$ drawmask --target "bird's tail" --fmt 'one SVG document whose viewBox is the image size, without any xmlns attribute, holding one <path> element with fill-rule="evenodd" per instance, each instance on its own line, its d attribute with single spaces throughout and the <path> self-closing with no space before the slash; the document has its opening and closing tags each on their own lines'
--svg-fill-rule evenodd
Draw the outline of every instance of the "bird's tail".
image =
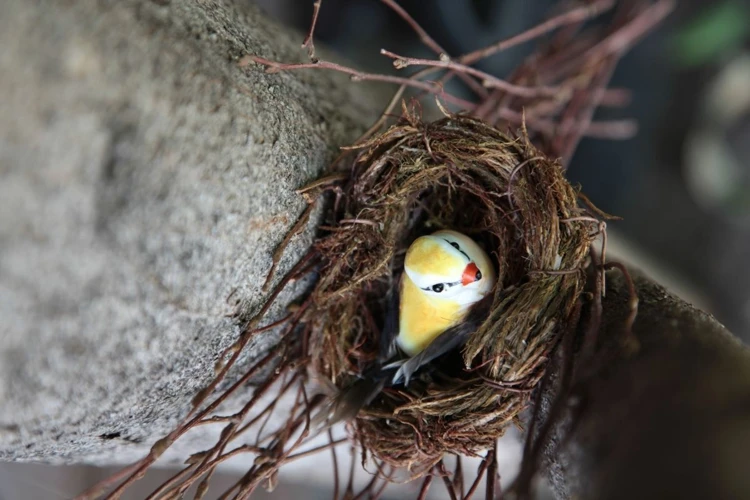
<svg viewBox="0 0 750 500">
<path fill-rule="evenodd" d="M 380 393 L 393 375 L 394 370 L 386 370 L 387 374 L 382 372 L 378 376 L 363 378 L 354 383 L 351 387 L 341 392 L 327 402 L 313 418 L 311 423 L 313 429 L 323 430 L 338 422 L 352 419 Z"/>
</svg>

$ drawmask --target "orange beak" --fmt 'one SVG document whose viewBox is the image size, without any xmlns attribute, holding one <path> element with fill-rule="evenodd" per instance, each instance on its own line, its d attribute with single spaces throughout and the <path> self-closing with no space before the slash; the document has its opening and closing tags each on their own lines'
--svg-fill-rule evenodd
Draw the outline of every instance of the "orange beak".
<svg viewBox="0 0 750 500">
<path fill-rule="evenodd" d="M 463 286 L 469 285 L 470 284 L 481 279 L 481 274 L 478 268 L 475 263 L 472 262 L 468 264 L 463 273 L 461 282 Z"/>
</svg>

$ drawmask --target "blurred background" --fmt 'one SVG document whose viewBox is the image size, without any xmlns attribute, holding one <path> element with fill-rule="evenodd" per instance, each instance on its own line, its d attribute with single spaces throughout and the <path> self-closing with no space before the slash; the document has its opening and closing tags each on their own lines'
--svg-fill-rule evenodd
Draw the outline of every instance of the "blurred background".
<svg viewBox="0 0 750 500">
<path fill-rule="evenodd" d="M 750 271 L 747 264 L 750 253 L 750 4 L 744 0 L 682 0 L 667 22 L 635 47 L 619 64 L 610 85 L 633 90 L 633 102 L 628 108 L 606 112 L 601 118 L 635 118 L 639 123 L 639 135 L 626 141 L 583 140 L 570 165 L 569 176 L 582 185 L 584 192 L 604 211 L 624 218 L 609 225 L 621 253 L 712 313 L 746 342 L 750 340 Z M 451 55 L 459 55 L 517 33 L 544 20 L 554 0 L 403 0 L 399 2 Z M 402 20 L 378 0 L 323 0 L 315 40 L 349 60 L 356 68 L 394 74 L 390 59 L 378 55 L 381 47 L 403 55 L 434 58 Z M 91 467 L 59 467 L 24 464 L 0 464 L 0 500 L 35 498 L 66 498 L 116 470 Z M 283 23 L 299 30 L 301 43 L 312 16 L 313 0 L 256 0 L 263 10 Z M 481 70 L 503 77 L 533 48 L 525 45 L 497 55 L 479 64 Z M 275 493 L 257 498 L 330 498 L 330 490 L 282 482 Z M 172 473 L 156 470 L 149 474 L 148 483 L 130 492 L 125 498 L 140 498 Z M 512 461 L 519 450 L 516 436 L 509 437 L 506 471 L 513 470 Z M 217 478 L 220 483 L 236 476 L 228 473 Z"/>
</svg>

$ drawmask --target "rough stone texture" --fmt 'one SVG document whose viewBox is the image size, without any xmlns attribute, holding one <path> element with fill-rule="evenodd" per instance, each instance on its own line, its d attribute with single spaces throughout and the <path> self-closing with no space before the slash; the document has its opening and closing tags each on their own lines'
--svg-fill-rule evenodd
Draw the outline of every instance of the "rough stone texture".
<svg viewBox="0 0 750 500">
<path fill-rule="evenodd" d="M 239 60 L 248 53 L 283 60 L 304 58 L 299 35 L 291 36 L 239 1 L 57 1 L 6 0 L 0 16 L 0 366 L 0 460 L 115 463 L 134 459 L 185 415 L 193 395 L 210 380 L 218 353 L 238 337 L 238 322 L 227 316 L 238 307 L 246 318 L 264 302 L 260 289 L 274 249 L 305 206 L 294 190 L 319 174 L 342 144 L 350 142 L 375 116 L 376 107 L 364 93 L 367 87 L 350 85 L 345 77 L 321 72 L 270 75 Z M 288 251 L 279 271 L 287 270 L 309 242 L 314 224 Z M 252 347 L 256 353 L 273 345 L 269 334 Z"/>
</svg>

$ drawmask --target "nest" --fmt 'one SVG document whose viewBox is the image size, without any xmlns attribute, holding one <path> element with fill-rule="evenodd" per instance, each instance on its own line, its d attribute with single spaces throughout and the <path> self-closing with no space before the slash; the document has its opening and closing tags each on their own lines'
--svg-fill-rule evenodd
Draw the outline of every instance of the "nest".
<svg viewBox="0 0 750 500">
<path fill-rule="evenodd" d="M 312 297 L 313 311 L 310 352 L 315 371 L 343 390 L 352 385 L 376 360 L 388 292 L 397 285 L 406 248 L 416 237 L 444 228 L 460 230 L 481 244 L 492 258 L 499 276 L 488 313 L 459 354 L 442 356 L 434 368 L 413 379 L 407 387 L 397 386 L 385 389 L 353 422 L 353 434 L 365 449 L 389 465 L 408 468 L 415 475 L 429 470 L 446 453 L 474 454 L 490 448 L 528 402 L 531 390 L 538 382 L 563 325 L 570 319 L 584 287 L 587 256 L 599 224 L 589 211 L 579 205 L 579 192 L 569 184 L 559 163 L 544 156 L 531 145 L 522 129 L 515 137 L 468 116 L 449 116 L 434 123 L 424 123 L 416 112 L 406 110 L 401 121 L 357 149 L 346 180 L 337 190 L 326 232 L 315 244 L 323 263 Z"/>
</svg>

